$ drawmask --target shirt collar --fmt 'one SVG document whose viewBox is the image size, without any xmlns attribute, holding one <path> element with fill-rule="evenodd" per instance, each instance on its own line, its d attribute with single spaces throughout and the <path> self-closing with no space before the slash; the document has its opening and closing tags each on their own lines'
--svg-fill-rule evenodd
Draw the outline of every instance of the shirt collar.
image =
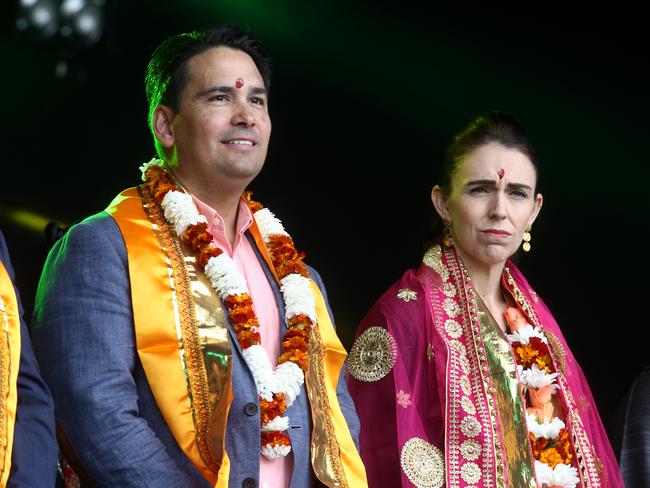
<svg viewBox="0 0 650 488">
<path fill-rule="evenodd" d="M 207 230 L 213 237 L 213 243 L 225 250 L 232 257 L 237 250 L 240 243 L 246 231 L 253 224 L 253 215 L 243 198 L 240 198 L 238 208 L 237 219 L 236 223 L 237 227 L 234 241 L 232 245 L 228 242 L 225 230 L 224 221 L 220 214 L 214 209 L 197 198 L 196 196 L 191 195 L 199 213 L 207 219 Z"/>
</svg>

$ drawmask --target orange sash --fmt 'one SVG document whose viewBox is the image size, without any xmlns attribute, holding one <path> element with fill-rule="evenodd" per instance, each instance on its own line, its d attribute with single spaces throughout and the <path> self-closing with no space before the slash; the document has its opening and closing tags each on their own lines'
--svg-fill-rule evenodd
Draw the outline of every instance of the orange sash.
<svg viewBox="0 0 650 488">
<path fill-rule="evenodd" d="M 225 374 L 206 374 L 206 358 L 201 354 L 196 319 L 198 305 L 191 281 L 206 278 L 193 259 L 183 252 L 183 246 L 163 218 L 159 207 L 152 200 L 145 186 L 125 190 L 113 201 L 107 210 L 117 222 L 126 244 L 129 267 L 136 339 L 139 356 L 156 401 L 170 430 L 183 451 L 206 479 L 218 487 L 227 487 L 229 461 L 225 449 L 225 433 L 228 410 L 232 398 L 230 362 L 226 360 Z M 318 324 L 310 339 L 310 364 L 306 379 L 306 387 L 311 407 L 313 422 L 311 456 L 314 472 L 320 481 L 330 487 L 367 487 L 364 468 L 339 405 L 336 390 L 339 375 L 346 353 L 336 334 L 320 290 L 312 283 L 318 319 Z M 269 266 L 271 261 L 256 224 L 249 229 Z M 212 290 L 216 310 L 223 311 L 222 304 Z M 220 402 L 214 403 L 214 391 L 220 392 Z M 223 384 L 213 389 L 214 376 Z M 229 352 L 222 355 L 229 359 Z"/>
<path fill-rule="evenodd" d="M 6 486 L 10 472 L 17 405 L 17 382 L 20 359 L 21 342 L 20 337 L 20 320 L 18 304 L 13 284 L 3 264 L 0 261 L 0 403 L 0 486 Z"/>
</svg>

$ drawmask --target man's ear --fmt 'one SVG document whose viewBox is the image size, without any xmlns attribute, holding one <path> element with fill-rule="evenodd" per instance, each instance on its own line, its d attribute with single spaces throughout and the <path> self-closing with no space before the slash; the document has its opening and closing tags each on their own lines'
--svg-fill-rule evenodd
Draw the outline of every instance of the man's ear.
<svg viewBox="0 0 650 488">
<path fill-rule="evenodd" d="M 161 104 L 156 107 L 153 114 L 152 126 L 154 134 L 158 141 L 166 148 L 171 148 L 175 142 L 173 123 L 175 112 L 167 106 Z"/>
<path fill-rule="evenodd" d="M 431 194 L 431 198 L 434 206 L 437 212 L 443 221 L 451 222 L 451 216 L 447 206 L 447 196 L 439 185 L 435 185 L 432 190 Z"/>
</svg>

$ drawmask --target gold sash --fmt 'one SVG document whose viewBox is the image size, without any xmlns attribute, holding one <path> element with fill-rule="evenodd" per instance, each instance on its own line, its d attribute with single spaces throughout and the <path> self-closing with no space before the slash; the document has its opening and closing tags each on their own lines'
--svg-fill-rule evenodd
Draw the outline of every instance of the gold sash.
<svg viewBox="0 0 650 488">
<path fill-rule="evenodd" d="M 226 487 L 228 482 L 229 462 L 225 449 L 225 434 L 228 411 L 232 397 L 230 340 L 222 304 L 192 255 L 182 245 L 162 216 L 160 207 L 154 203 L 146 186 L 125 190 L 112 202 L 107 211 L 116 220 L 126 244 L 129 267 L 136 339 L 139 356 L 156 401 L 170 430 L 183 451 L 206 479 L 218 487 Z M 340 408 L 336 394 L 338 378 L 346 353 L 336 335 L 320 290 L 312 282 L 319 324 L 310 337 L 310 366 L 306 378 L 306 387 L 312 411 L 313 423 L 311 457 L 314 471 L 319 480 L 329 487 L 367 487 L 365 471 Z M 255 224 L 249 228 L 266 263 L 272 263 Z"/>
<path fill-rule="evenodd" d="M 0 470 L 0 486 L 6 486 L 10 472 L 17 405 L 17 382 L 20 359 L 21 342 L 20 337 L 20 318 L 16 295 L 12 282 L 2 262 L 0 262 L 0 325 L 1 329 L 0 334 Z"/>
</svg>

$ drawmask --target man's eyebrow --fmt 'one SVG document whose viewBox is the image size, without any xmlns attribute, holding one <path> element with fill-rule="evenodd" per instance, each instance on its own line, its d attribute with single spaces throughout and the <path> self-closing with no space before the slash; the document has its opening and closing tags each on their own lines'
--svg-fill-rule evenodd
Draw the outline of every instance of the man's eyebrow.
<svg viewBox="0 0 650 488">
<path fill-rule="evenodd" d="M 221 85 L 219 86 L 213 86 L 205 90 L 203 90 L 195 94 L 195 98 L 201 98 L 205 96 L 209 95 L 213 93 L 223 93 L 230 94 L 236 91 L 235 87 L 228 85 Z M 267 95 L 267 90 L 262 87 L 253 87 L 249 90 L 254 94 L 259 95 Z"/>
</svg>

